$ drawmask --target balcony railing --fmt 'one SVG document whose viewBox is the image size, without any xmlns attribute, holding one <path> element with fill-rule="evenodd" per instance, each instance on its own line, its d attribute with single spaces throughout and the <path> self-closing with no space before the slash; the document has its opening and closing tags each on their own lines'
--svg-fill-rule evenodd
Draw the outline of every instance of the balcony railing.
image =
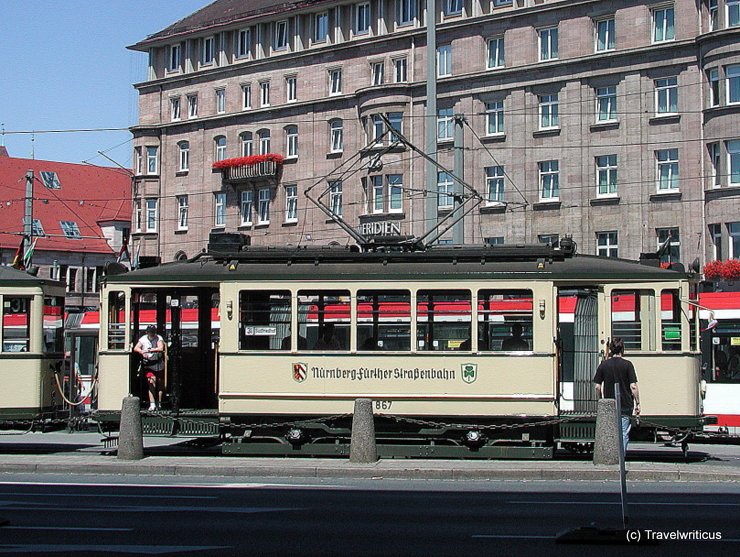
<svg viewBox="0 0 740 557">
<path fill-rule="evenodd" d="M 213 168 L 222 172 L 222 179 L 226 182 L 240 182 L 263 178 L 274 178 L 278 176 L 282 167 L 283 159 L 282 155 L 272 154 L 268 154 L 226 159 L 217 162 L 213 164 Z"/>
</svg>

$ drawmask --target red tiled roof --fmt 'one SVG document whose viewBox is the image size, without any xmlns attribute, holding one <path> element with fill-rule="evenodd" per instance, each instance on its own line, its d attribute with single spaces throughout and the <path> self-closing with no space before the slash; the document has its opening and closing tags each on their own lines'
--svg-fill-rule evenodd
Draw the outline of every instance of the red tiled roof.
<svg viewBox="0 0 740 557">
<path fill-rule="evenodd" d="M 25 176 L 28 170 L 34 170 L 35 179 L 33 189 L 33 219 L 39 219 L 47 237 L 39 237 L 35 250 L 80 251 L 105 254 L 114 252 L 103 236 L 98 223 L 106 221 L 131 222 L 131 175 L 120 169 L 77 164 L 8 157 L 0 157 L 0 247 L 16 249 L 20 242 L 20 234 L 23 229 L 24 204 L 26 184 Z M 69 239 L 64 236 L 60 221 L 75 221 L 83 239 Z M 61 189 L 49 189 L 44 184 L 40 173 L 49 171 L 56 172 Z"/>
<path fill-rule="evenodd" d="M 161 42 L 165 39 L 187 34 L 203 29 L 225 25 L 272 13 L 279 13 L 302 7 L 324 3 L 329 0 L 217 0 L 212 3 L 184 18 L 164 29 L 129 47 L 130 49 L 144 51 L 153 43 Z"/>
</svg>

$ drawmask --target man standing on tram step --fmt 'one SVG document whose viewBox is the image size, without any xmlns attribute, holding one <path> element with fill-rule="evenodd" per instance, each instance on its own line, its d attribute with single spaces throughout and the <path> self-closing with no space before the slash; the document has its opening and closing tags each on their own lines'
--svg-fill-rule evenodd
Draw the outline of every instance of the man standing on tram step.
<svg viewBox="0 0 740 557">
<path fill-rule="evenodd" d="M 146 334 L 141 337 L 134 348 L 134 352 L 138 353 L 142 359 L 141 367 L 147 381 L 148 387 L 148 393 L 150 404 L 148 410 L 153 411 L 161 408 L 164 384 L 164 342 L 162 337 L 158 335 L 155 325 L 149 325 L 146 329 Z"/>
<path fill-rule="evenodd" d="M 618 337 L 614 337 L 609 343 L 609 358 L 603 361 L 598 367 L 594 379 L 597 398 L 615 398 L 614 387 L 615 383 L 619 384 L 621 403 L 620 411 L 624 451 L 626 453 L 631 425 L 631 415 L 640 415 L 640 398 L 636 374 L 633 364 L 623 357 L 624 349 L 624 341 Z"/>
</svg>

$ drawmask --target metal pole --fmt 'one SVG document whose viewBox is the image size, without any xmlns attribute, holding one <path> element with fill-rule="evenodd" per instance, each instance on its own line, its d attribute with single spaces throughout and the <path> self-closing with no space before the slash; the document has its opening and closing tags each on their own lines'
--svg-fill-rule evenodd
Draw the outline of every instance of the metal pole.
<svg viewBox="0 0 740 557">
<path fill-rule="evenodd" d="M 33 237 L 33 194 L 34 172 L 33 170 L 28 170 L 26 174 L 25 208 L 23 221 L 24 229 L 24 247 L 22 257 L 26 257 L 24 256 L 32 244 L 33 240 L 32 235 Z M 26 265 L 26 268 L 30 268 L 31 264 L 31 258 L 30 258 Z"/>
<path fill-rule="evenodd" d="M 627 502 L 626 469 L 625 471 L 625 449 L 623 439 L 621 420 L 621 393 L 619 383 L 614 383 L 614 390 L 616 405 L 616 417 L 619 435 L 619 451 L 621 494 L 621 507 L 623 527 L 626 529 L 628 523 Z"/>
<path fill-rule="evenodd" d="M 464 116 L 457 114 L 454 118 L 454 181 L 453 186 L 454 214 L 458 213 L 463 202 L 464 187 L 460 180 L 464 180 L 464 144 L 463 128 Z M 462 218 L 453 225 L 453 244 L 460 245 L 464 245 L 464 231 L 465 219 Z"/>
<path fill-rule="evenodd" d="M 429 158 L 426 165 L 425 220 L 422 232 L 419 236 L 423 236 L 425 232 L 435 225 L 437 220 L 437 104 L 436 61 L 436 0 L 426 0 L 426 56 L 427 60 L 426 81 L 426 116 L 425 121 L 426 151 Z"/>
</svg>

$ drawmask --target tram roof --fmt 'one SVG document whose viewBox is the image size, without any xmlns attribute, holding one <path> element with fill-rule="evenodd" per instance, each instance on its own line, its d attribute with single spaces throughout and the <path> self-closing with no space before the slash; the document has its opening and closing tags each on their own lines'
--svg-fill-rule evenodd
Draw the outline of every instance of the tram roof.
<svg viewBox="0 0 740 557">
<path fill-rule="evenodd" d="M 0 266 L 0 284 L 6 286 L 25 286 L 29 287 L 47 285 L 62 286 L 62 283 L 49 279 L 40 278 L 8 266 Z"/>
<path fill-rule="evenodd" d="M 564 257 L 560 254 L 549 258 L 527 257 L 496 257 L 489 249 L 433 250 L 422 252 L 359 253 L 346 250 L 255 250 L 217 257 L 207 255 L 185 262 L 176 262 L 107 277 L 107 283 L 205 283 L 231 281 L 244 281 L 293 280 L 334 282 L 372 280 L 376 281 L 395 280 L 518 280 L 627 281 L 655 281 L 684 279 L 690 276 L 683 272 L 645 265 L 634 261 L 585 255 Z"/>
</svg>

